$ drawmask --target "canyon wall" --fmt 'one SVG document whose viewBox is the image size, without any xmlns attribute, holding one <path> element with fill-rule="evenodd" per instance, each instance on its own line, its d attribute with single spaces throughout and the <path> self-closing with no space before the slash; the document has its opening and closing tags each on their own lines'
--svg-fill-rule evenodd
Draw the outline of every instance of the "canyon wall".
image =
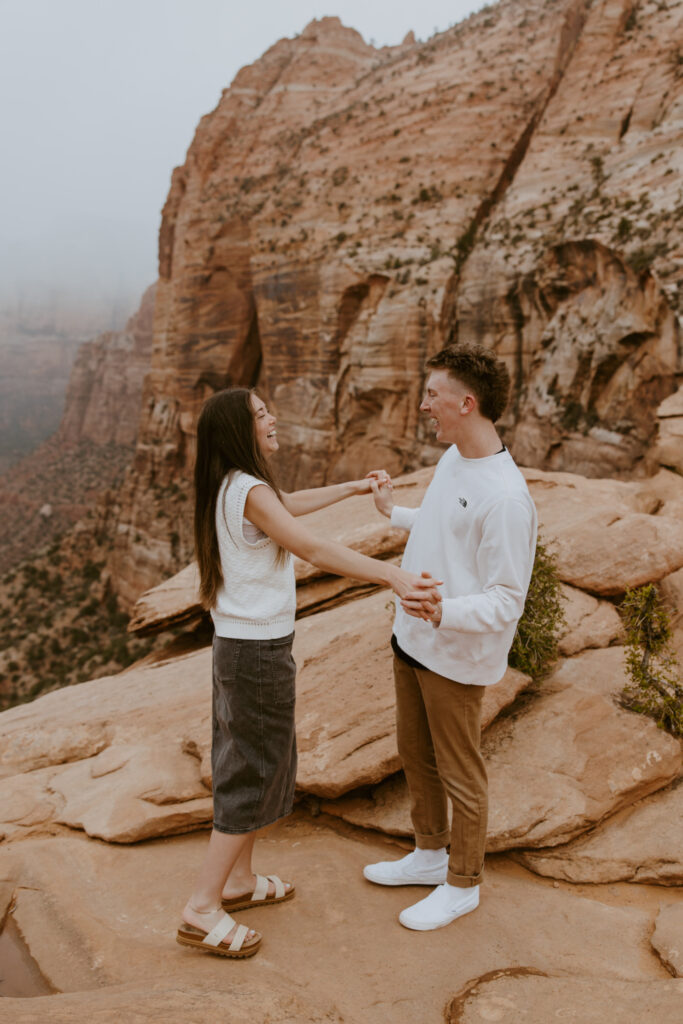
<svg viewBox="0 0 683 1024">
<path fill-rule="evenodd" d="M 73 363 L 80 345 L 105 329 L 123 326 L 119 307 L 85 295 L 79 300 L 56 289 L 39 289 L 38 284 L 12 289 L 5 280 L 0 285 L 0 474 L 31 452 L 58 429 L 65 405 L 65 396 Z"/>
<path fill-rule="evenodd" d="M 133 459 L 139 424 L 143 378 L 149 366 L 151 352 L 155 287 L 151 286 L 144 294 L 139 308 L 121 331 L 107 332 L 79 347 L 74 360 L 66 392 L 65 409 L 58 430 L 35 450 L 11 466 L 0 478 L 0 506 L 4 529 L 0 544 L 0 571 L 35 553 L 74 524 L 98 503 L 106 509 L 112 498 L 106 492 L 108 488 L 117 488 L 127 467 Z"/>
<path fill-rule="evenodd" d="M 80 347 L 73 366 L 67 391 L 65 409 L 56 440 L 66 446 L 85 441 L 91 441 L 96 444 L 134 445 L 137 439 L 140 415 L 142 384 L 150 363 L 156 285 L 152 285 L 144 293 L 138 311 L 128 320 L 123 331 L 105 333 Z"/>
<path fill-rule="evenodd" d="M 679 316 L 683 309 L 682 172 L 683 100 L 683 4 L 656 0 L 504 0 L 423 44 L 408 36 L 400 46 L 376 50 L 334 17 L 312 22 L 297 38 L 281 40 L 237 76 L 214 110 L 201 120 L 184 165 L 175 171 L 162 219 L 152 361 L 145 385 L 135 462 L 115 503 L 101 513 L 116 542 L 111 569 L 127 602 L 180 566 L 191 552 L 189 487 L 197 412 L 206 396 L 229 383 L 258 384 L 278 415 L 281 477 L 286 488 L 334 481 L 382 464 L 394 474 L 436 461 L 439 454 L 418 416 L 424 358 L 450 340 L 481 341 L 508 361 L 515 392 L 500 429 L 519 462 L 595 475 L 644 473 L 660 401 L 675 390 L 683 368 Z"/>
</svg>

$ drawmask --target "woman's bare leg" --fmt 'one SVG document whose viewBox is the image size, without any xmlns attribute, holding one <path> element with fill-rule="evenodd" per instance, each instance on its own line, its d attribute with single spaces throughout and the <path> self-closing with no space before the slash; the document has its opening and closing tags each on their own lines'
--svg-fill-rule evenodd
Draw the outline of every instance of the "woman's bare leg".
<svg viewBox="0 0 683 1024">
<path fill-rule="evenodd" d="M 183 919 L 189 924 L 208 932 L 216 925 L 223 915 L 221 904 L 223 888 L 241 853 L 247 848 L 250 859 L 254 838 L 254 833 L 230 834 L 219 832 L 214 829 L 211 834 L 207 851 L 192 893 L 183 911 Z M 226 938 L 226 942 L 230 941 L 232 931 Z"/>
<path fill-rule="evenodd" d="M 247 841 L 241 849 L 222 890 L 222 894 L 225 899 L 229 899 L 253 893 L 256 883 L 256 878 L 252 864 L 254 844 L 259 832 L 248 833 Z M 269 882 L 268 889 L 268 895 L 273 896 L 275 891 L 273 883 Z M 291 888 L 290 882 L 284 882 L 286 891 Z"/>
</svg>

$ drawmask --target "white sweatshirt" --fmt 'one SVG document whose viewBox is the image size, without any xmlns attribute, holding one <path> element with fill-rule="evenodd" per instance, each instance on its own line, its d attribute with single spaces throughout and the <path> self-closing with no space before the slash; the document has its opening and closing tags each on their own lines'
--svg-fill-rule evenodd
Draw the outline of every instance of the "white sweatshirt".
<svg viewBox="0 0 683 1024">
<path fill-rule="evenodd" d="M 507 657 L 523 609 L 534 560 L 537 530 L 537 513 L 524 479 L 507 450 L 485 458 L 465 459 L 454 444 L 441 457 L 419 510 L 395 506 L 391 516 L 391 525 L 411 530 L 401 566 L 411 572 L 429 571 L 436 579 L 442 580 L 442 615 L 439 627 L 406 614 L 397 599 L 394 631 L 400 648 L 427 668 L 446 677 L 467 684 L 491 685 L 501 679 L 507 667 Z"/>
</svg>

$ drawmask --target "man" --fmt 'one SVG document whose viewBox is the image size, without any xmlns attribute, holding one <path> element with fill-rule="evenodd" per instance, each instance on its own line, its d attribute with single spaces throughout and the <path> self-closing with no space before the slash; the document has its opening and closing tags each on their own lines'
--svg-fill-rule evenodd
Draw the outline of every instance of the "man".
<svg viewBox="0 0 683 1024">
<path fill-rule="evenodd" d="M 398 920 L 409 929 L 426 930 L 442 927 L 478 907 L 487 825 L 487 775 L 480 749 L 480 711 L 485 687 L 500 681 L 523 608 L 533 566 L 537 526 L 536 511 L 523 477 L 496 432 L 495 423 L 506 407 L 510 379 L 505 365 L 485 348 L 447 347 L 429 360 L 425 396 L 420 409 L 431 417 L 438 441 L 451 445 L 440 459 L 420 509 L 394 506 L 389 485 L 372 484 L 376 507 L 396 526 L 410 531 L 401 566 L 414 572 L 426 569 L 443 582 L 440 602 L 412 593 L 397 604 L 393 639 L 398 745 L 409 790 L 416 849 L 400 860 L 367 865 L 363 875 L 379 885 L 436 885 L 426 898 L 402 911 Z M 452 827 L 448 826 L 448 799 L 452 806 Z"/>
</svg>

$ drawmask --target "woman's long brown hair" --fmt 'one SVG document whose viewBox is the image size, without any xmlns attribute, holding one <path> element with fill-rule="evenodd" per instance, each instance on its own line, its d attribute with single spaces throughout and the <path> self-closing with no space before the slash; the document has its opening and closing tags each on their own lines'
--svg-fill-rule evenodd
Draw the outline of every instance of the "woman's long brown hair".
<svg viewBox="0 0 683 1024">
<path fill-rule="evenodd" d="M 221 485 L 229 470 L 237 469 L 256 477 L 271 486 L 279 498 L 281 494 L 257 443 L 251 399 L 254 390 L 242 387 L 232 387 L 216 393 L 204 403 L 197 424 L 197 449 L 195 467 L 195 499 L 194 522 L 195 552 L 200 572 L 200 597 L 203 607 L 207 609 L 214 607 L 218 590 L 223 581 L 215 520 L 216 502 Z"/>
</svg>

